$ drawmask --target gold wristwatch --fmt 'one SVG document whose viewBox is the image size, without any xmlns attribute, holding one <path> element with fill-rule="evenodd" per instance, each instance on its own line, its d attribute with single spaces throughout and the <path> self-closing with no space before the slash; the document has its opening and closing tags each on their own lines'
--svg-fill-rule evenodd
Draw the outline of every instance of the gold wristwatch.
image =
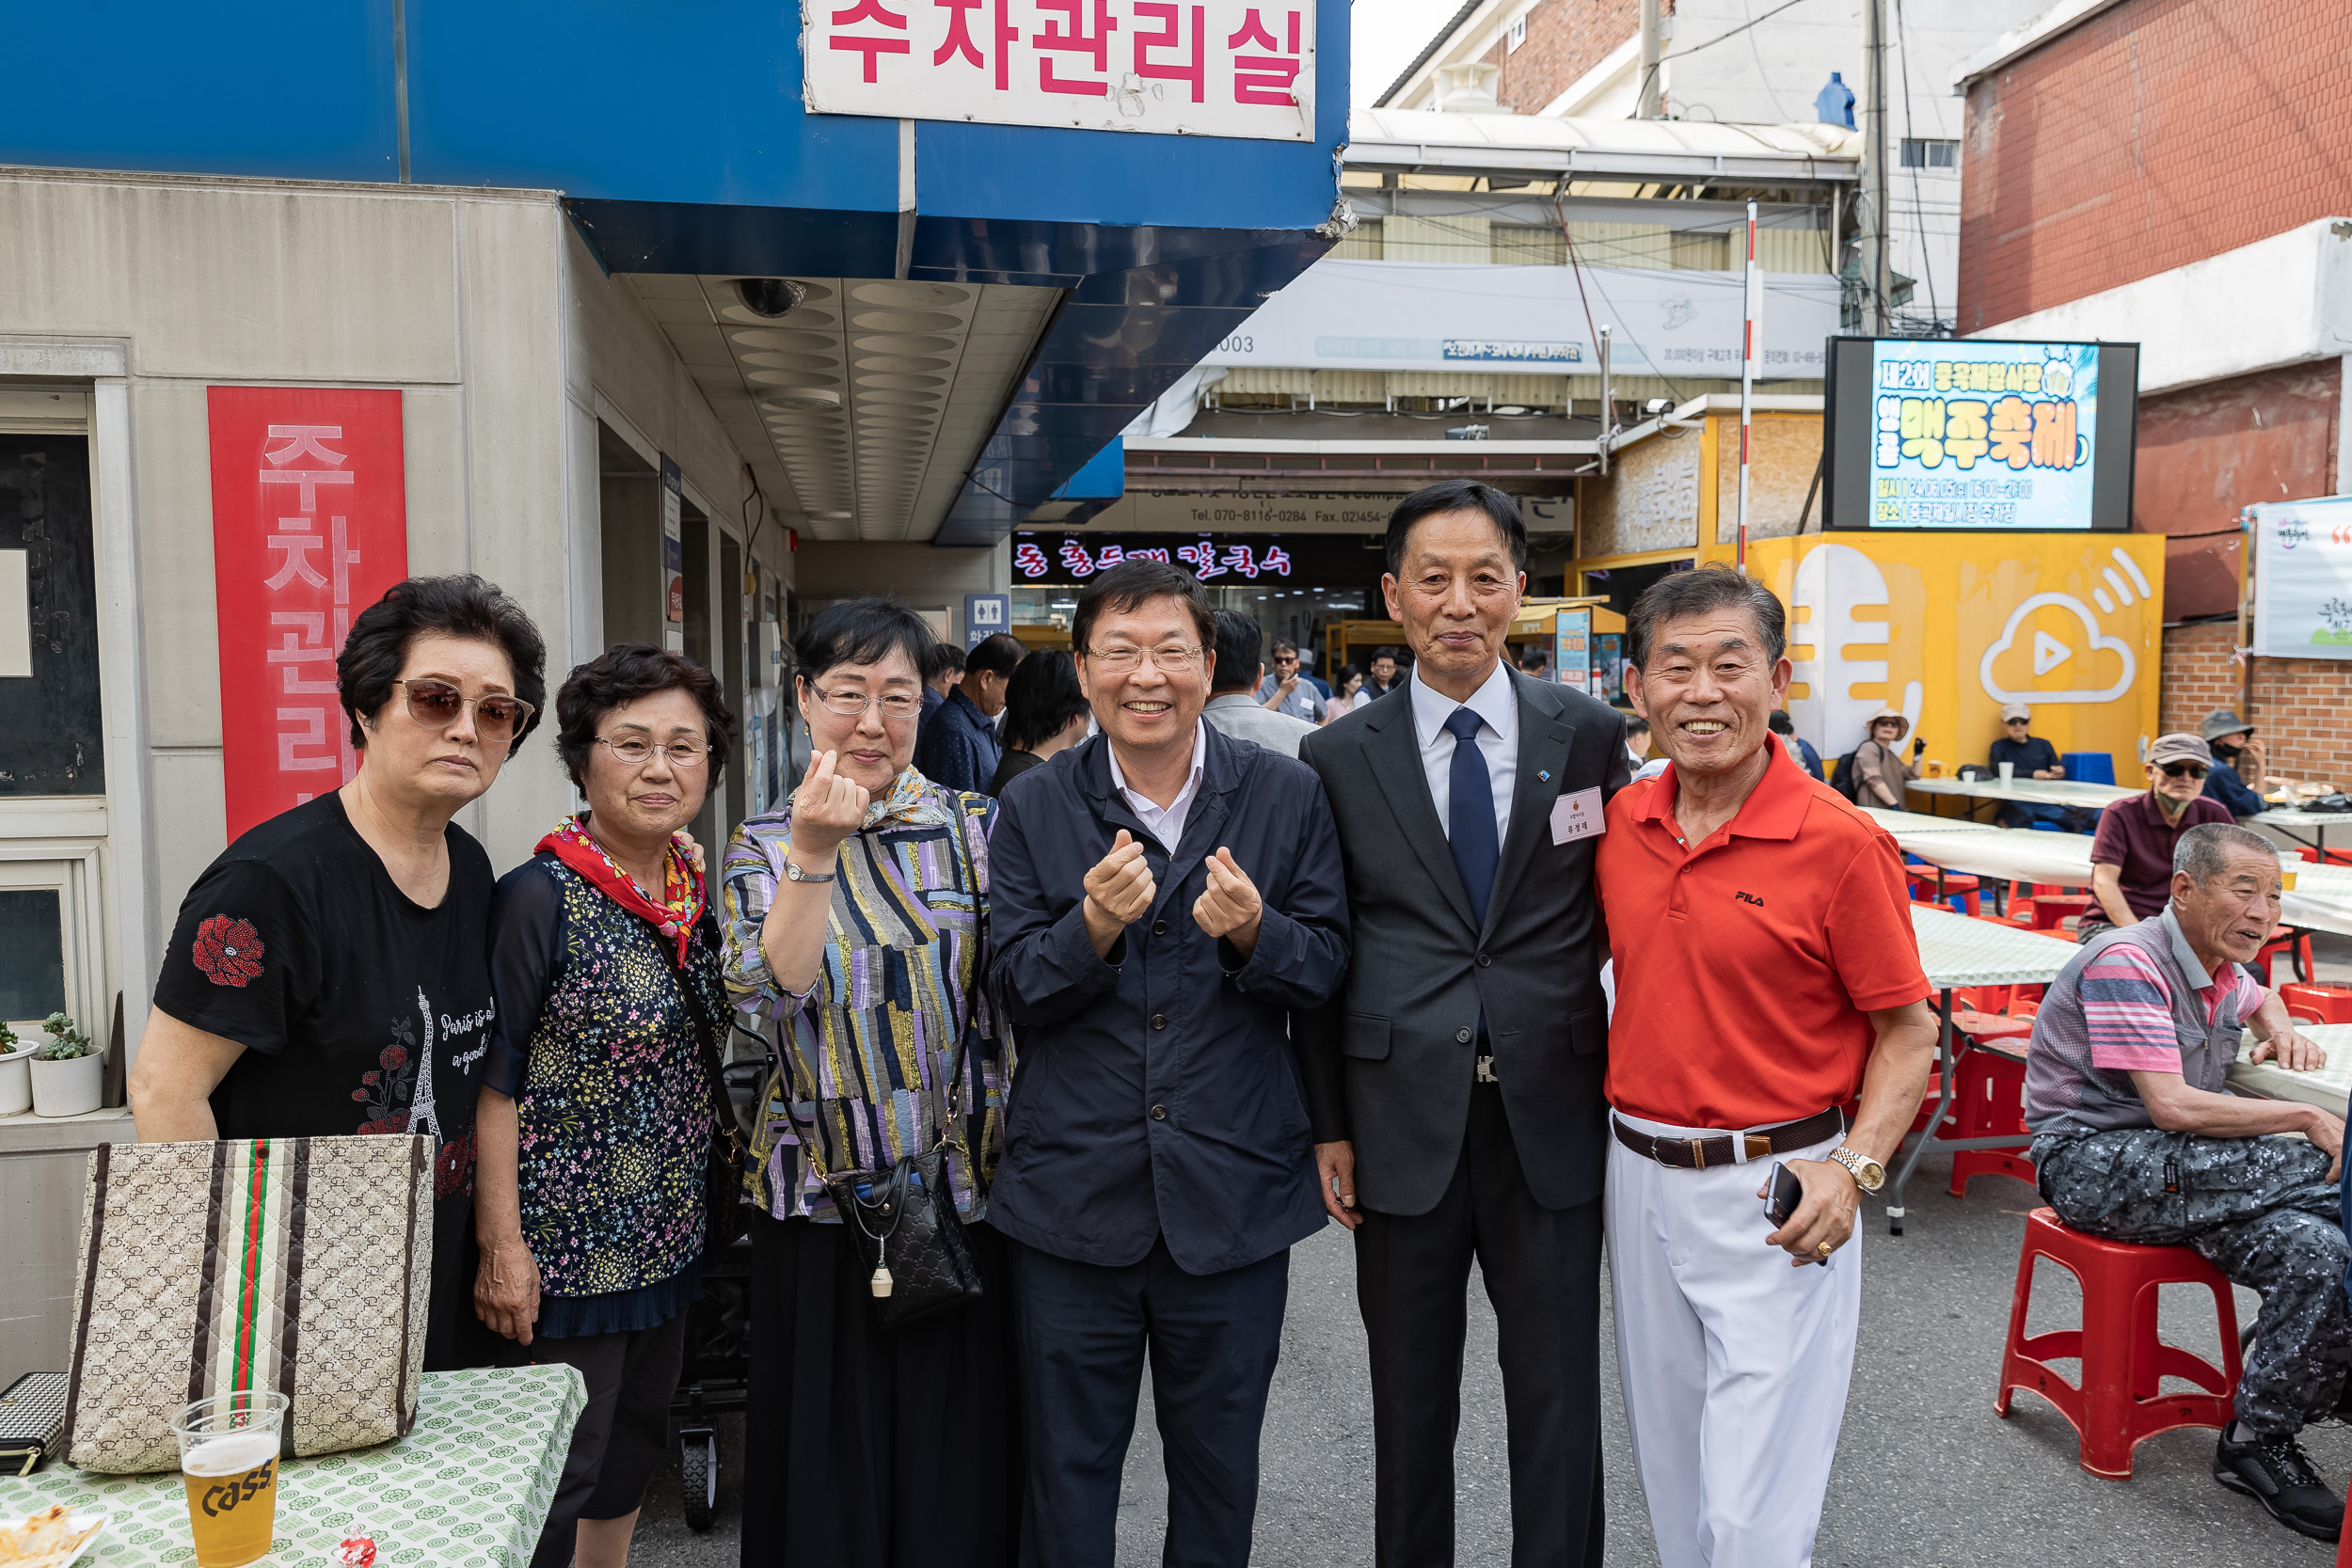
<svg viewBox="0 0 2352 1568">
<path fill-rule="evenodd" d="M 1885 1180 L 1885 1171 L 1882 1163 L 1847 1147 L 1842 1146 L 1828 1152 L 1827 1158 L 1836 1161 L 1847 1168 L 1862 1191 L 1875 1195 L 1882 1190 Z"/>
</svg>

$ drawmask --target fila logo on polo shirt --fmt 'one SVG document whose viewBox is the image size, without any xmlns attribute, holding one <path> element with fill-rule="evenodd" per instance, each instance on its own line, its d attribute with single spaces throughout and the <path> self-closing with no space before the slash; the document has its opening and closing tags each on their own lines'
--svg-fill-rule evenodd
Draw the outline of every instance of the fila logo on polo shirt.
<svg viewBox="0 0 2352 1568">
<path fill-rule="evenodd" d="M 1761 908 L 1764 904 L 1764 900 L 1759 896 L 1741 891 L 1735 893 L 1735 897 L 1739 900 Z"/>
</svg>

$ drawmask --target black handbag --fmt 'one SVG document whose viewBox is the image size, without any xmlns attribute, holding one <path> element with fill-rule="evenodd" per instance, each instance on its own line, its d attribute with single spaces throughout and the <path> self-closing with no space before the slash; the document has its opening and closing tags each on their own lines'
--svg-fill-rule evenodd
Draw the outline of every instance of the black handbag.
<svg viewBox="0 0 2352 1568">
<path fill-rule="evenodd" d="M 985 1293 L 984 1281 L 950 1193 L 946 1173 L 946 1139 L 928 1152 L 902 1157 L 885 1176 L 853 1174 L 829 1180 L 827 1185 L 862 1264 L 870 1272 L 875 1315 L 882 1328 L 894 1329 L 960 1306 Z"/>
<path fill-rule="evenodd" d="M 972 1024 L 972 995 L 967 991 L 965 1018 L 951 1062 L 941 1141 L 925 1154 L 902 1156 L 889 1172 L 850 1172 L 823 1180 L 870 1281 L 877 1322 L 884 1330 L 893 1329 L 960 1306 L 986 1293 L 983 1276 L 956 1207 L 947 1174 L 946 1149 L 959 1138 L 962 1074 Z"/>
<path fill-rule="evenodd" d="M 720 1062 L 723 1029 L 708 1016 L 691 970 L 681 963 L 675 971 L 677 983 L 694 1021 L 700 1044 L 699 1054 L 711 1100 L 712 1115 L 707 1155 L 704 1192 L 706 1232 L 703 1256 L 707 1260 L 729 1248 L 742 1231 L 741 1199 L 744 1170 L 743 1140 Z"/>
</svg>

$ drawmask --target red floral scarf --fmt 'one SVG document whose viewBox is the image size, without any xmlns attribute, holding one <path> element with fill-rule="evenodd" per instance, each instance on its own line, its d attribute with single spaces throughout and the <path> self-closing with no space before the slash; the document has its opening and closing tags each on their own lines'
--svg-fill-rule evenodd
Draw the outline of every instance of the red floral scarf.
<svg viewBox="0 0 2352 1568">
<path fill-rule="evenodd" d="M 675 836 L 665 854 L 662 902 L 657 905 L 586 831 L 586 812 L 566 818 L 536 845 L 534 852 L 549 852 L 627 910 L 655 925 L 665 937 L 675 937 L 679 968 L 685 967 L 692 929 L 704 913 L 706 900 L 703 879 Z"/>
</svg>

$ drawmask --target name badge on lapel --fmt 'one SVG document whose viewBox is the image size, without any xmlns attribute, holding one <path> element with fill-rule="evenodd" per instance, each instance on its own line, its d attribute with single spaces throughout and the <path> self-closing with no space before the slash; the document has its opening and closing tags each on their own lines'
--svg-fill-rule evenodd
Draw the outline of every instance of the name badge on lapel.
<svg viewBox="0 0 2352 1568">
<path fill-rule="evenodd" d="M 1551 841 L 1554 847 L 1605 832 L 1604 806 L 1600 788 L 1595 787 L 1570 794 L 1564 794 L 1555 800 L 1549 815 Z"/>
</svg>

